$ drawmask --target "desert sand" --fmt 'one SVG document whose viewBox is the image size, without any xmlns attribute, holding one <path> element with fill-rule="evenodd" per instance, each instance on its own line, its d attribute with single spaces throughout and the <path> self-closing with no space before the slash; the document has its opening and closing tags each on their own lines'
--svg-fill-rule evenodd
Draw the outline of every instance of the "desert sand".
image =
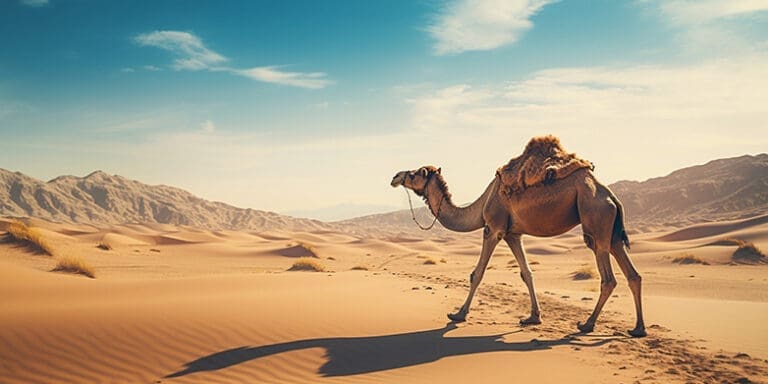
<svg viewBox="0 0 768 384">
<path fill-rule="evenodd" d="M 588 316 L 600 285 L 597 279 L 574 280 L 573 272 L 594 267 L 594 259 L 576 232 L 549 239 L 525 237 L 542 309 L 543 325 L 520 327 L 517 320 L 528 316 L 528 296 L 508 248 L 498 247 L 466 323 L 450 324 L 445 315 L 463 302 L 468 286 L 467 277 L 478 258 L 481 232 L 447 235 L 441 231 L 395 237 L 397 222 L 367 236 L 331 231 L 207 231 L 191 227 L 155 224 L 97 225 L 58 223 L 36 219 L 26 221 L 41 232 L 57 254 L 78 255 L 95 269 L 96 279 L 51 271 L 56 259 L 7 238 L 0 246 L 0 376 L 2 383 L 65 382 L 207 382 L 305 383 L 310 382 L 387 382 L 408 383 L 459 382 L 622 383 L 765 382 L 768 372 L 768 265 L 735 264 L 731 257 L 737 247 L 721 240 L 734 237 L 768 250 L 768 216 L 631 235 L 631 255 L 644 279 L 644 300 L 649 336 L 635 340 L 625 333 L 634 323 L 631 297 L 623 277 L 592 334 L 576 334 L 575 324 Z M 299 257 L 311 257 L 326 268 L 325 272 L 287 271 Z M 674 264 L 674 258 L 688 254 L 708 264 Z M 6 231 L 11 219 L 2 219 L 0 231 Z"/>
</svg>

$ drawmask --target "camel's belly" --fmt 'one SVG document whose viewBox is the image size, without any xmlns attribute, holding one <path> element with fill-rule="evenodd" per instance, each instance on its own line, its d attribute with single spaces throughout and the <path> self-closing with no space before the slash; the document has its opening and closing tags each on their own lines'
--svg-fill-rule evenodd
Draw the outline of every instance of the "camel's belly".
<svg viewBox="0 0 768 384">
<path fill-rule="evenodd" d="M 509 201 L 512 214 L 512 231 L 525 234 L 544 237 L 560 235 L 572 229 L 580 223 L 578 208 L 575 194 L 568 196 L 559 195 L 545 196 L 540 196 L 536 199 L 520 199 L 514 202 Z"/>
</svg>

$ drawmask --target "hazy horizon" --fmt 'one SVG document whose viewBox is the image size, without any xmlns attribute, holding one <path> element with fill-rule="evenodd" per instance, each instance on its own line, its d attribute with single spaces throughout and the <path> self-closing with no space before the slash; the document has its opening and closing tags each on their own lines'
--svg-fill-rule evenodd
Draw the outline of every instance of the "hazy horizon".
<svg viewBox="0 0 768 384">
<path fill-rule="evenodd" d="M 204 198 L 243 207 L 280 212 L 321 212 L 331 209 L 408 209 L 403 192 L 388 185 L 395 172 L 428 164 L 440 165 L 457 202 L 468 202 L 480 194 L 499 166 L 520 153 L 530 137 L 550 133 L 560 136 L 565 148 L 597 164 L 596 176 L 607 185 L 621 179 L 641 181 L 713 159 L 765 152 L 768 144 L 768 5 L 744 0 L 583 2 L 535 0 L 528 1 L 340 2 L 218 3 L 189 2 L 182 10 L 171 3 L 27 0 L 0 3 L 0 41 L 9 53 L 0 57 L 0 167 L 45 180 L 64 174 L 83 176 L 97 169 L 150 184 L 164 184 L 182 188 Z"/>
</svg>

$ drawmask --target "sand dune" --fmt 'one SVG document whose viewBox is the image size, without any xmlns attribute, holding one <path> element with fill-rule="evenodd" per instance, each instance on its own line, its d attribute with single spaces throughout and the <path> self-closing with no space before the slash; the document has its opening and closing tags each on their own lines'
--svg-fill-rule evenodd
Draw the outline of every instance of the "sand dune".
<svg viewBox="0 0 768 384">
<path fill-rule="evenodd" d="M 528 311 L 528 298 L 509 250 L 499 246 L 466 324 L 446 324 L 445 314 L 461 303 L 466 295 L 467 277 L 479 254 L 479 232 L 447 237 L 356 236 L 326 230 L 303 232 L 273 230 L 262 232 L 212 231 L 182 226 L 139 224 L 96 226 L 35 221 L 57 248 L 79 255 L 97 270 L 97 280 L 50 272 L 55 258 L 37 255 L 8 241 L 0 243 L 0 376 L 3 382 L 250 382 L 283 383 L 330 382 L 414 383 L 467 381 L 485 383 L 522 380 L 548 383 L 643 382 L 765 382 L 768 372 L 768 343 L 759 335 L 768 334 L 768 266 L 730 266 L 724 262 L 735 247 L 705 245 L 720 237 L 746 237 L 765 249 L 768 245 L 768 224 L 761 218 L 701 225 L 668 232 L 633 235 L 633 259 L 644 276 L 649 336 L 644 339 L 628 339 L 624 331 L 632 325 L 633 309 L 627 287 L 620 284 L 593 334 L 576 335 L 574 324 L 587 318 L 600 283 L 596 279 L 574 281 L 569 274 L 595 262 L 577 235 L 546 239 L 526 238 L 543 312 L 543 325 L 523 328 L 516 324 Z M 315 255 L 330 273 L 286 272 L 297 257 Z M 678 265 L 670 260 L 682 252 L 712 261 L 711 265 Z M 98 242 L 110 243 L 112 250 L 96 249 Z"/>
<path fill-rule="evenodd" d="M 684 229 L 672 232 L 656 238 L 661 241 L 680 241 L 696 239 L 715 236 L 734 231 L 747 228 L 754 226 L 768 223 L 768 214 L 747 219 L 693 225 Z"/>
</svg>

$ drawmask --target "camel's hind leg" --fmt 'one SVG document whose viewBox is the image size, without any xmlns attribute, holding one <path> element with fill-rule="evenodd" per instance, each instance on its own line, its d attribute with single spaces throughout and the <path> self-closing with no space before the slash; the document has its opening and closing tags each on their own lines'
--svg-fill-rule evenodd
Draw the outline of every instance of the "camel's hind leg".
<svg viewBox="0 0 768 384">
<path fill-rule="evenodd" d="M 529 318 L 520 320 L 520 324 L 523 325 L 540 324 L 540 311 L 535 292 L 531 269 L 529 267 L 522 243 L 521 236 L 517 234 L 508 234 L 504 238 L 515 257 L 521 271 L 520 274 L 522 279 L 527 286 L 531 302 L 531 314 Z"/>
<path fill-rule="evenodd" d="M 617 283 L 613 274 L 610 262 L 610 255 L 607 249 L 603 248 L 597 248 L 595 251 L 597 265 L 601 278 L 601 286 L 600 295 L 592 313 L 585 323 L 576 325 L 581 332 L 589 332 L 593 331 L 595 323 L 605 303 L 610 296 Z"/>
<path fill-rule="evenodd" d="M 500 233 L 493 233 L 486 225 L 484 233 L 483 245 L 479 262 L 470 276 L 470 290 L 467 298 L 465 302 L 458 312 L 452 314 L 448 314 L 449 319 L 456 322 L 461 322 L 465 321 L 474 295 L 481 281 L 492 254 L 495 248 L 502 237 Z"/>
<path fill-rule="evenodd" d="M 642 310 L 641 293 L 641 277 L 630 260 L 623 245 L 620 241 L 615 241 L 612 246 L 611 251 L 627 280 L 634 299 L 637 319 L 635 328 L 627 332 L 634 337 L 642 337 L 646 335 Z"/>
</svg>

